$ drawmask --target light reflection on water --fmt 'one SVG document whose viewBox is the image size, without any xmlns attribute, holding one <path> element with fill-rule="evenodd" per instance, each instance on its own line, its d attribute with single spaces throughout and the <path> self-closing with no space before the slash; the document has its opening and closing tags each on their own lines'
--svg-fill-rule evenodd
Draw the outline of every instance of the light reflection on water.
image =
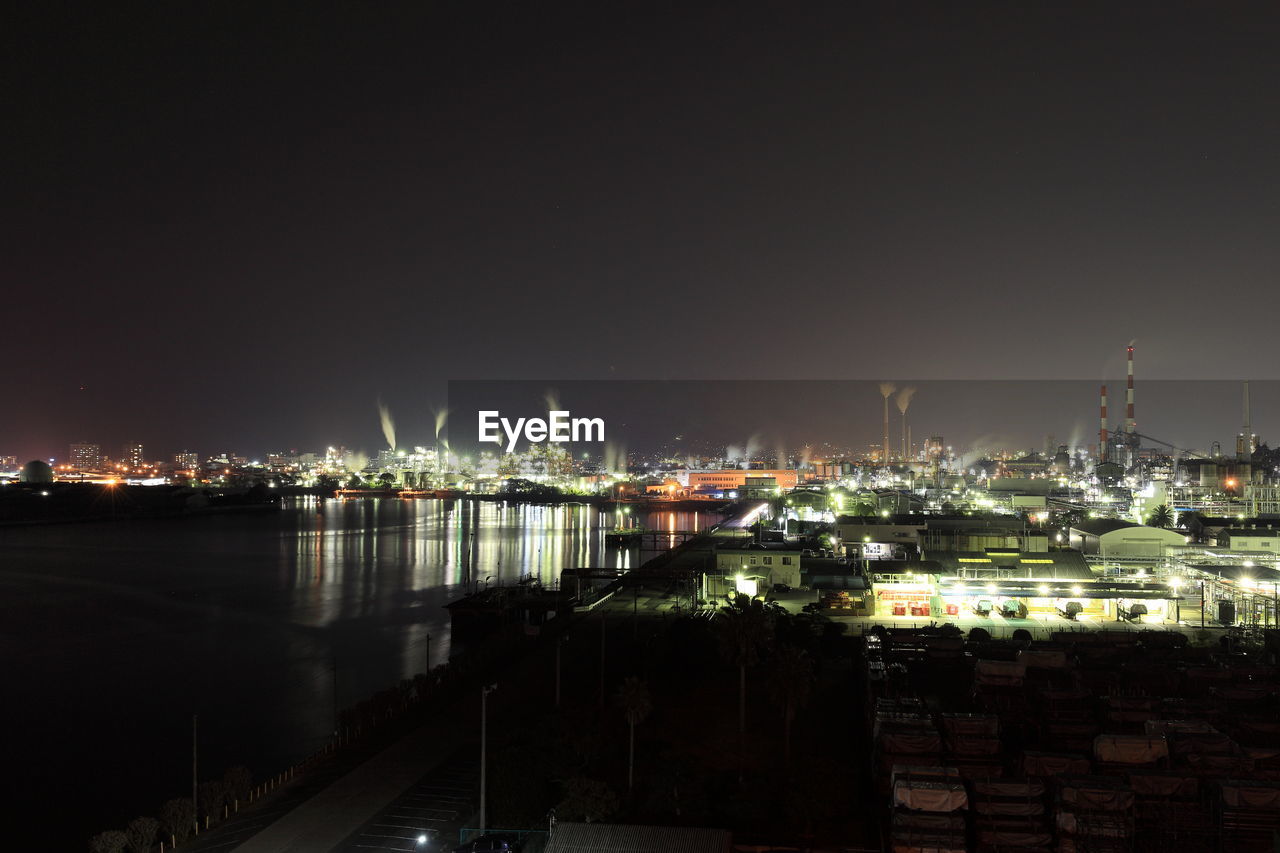
<svg viewBox="0 0 1280 853">
<path fill-rule="evenodd" d="M 615 514 L 586 505 L 539 506 L 465 501 L 375 499 L 328 501 L 319 513 L 314 499 L 289 500 L 280 513 L 0 529 L 0 590 L 7 617 L 0 626 L 0 647 L 9 651 L 10 683 L 23 689 L 6 703 L 18 732 L 10 762 L 28 779 L 18 808 L 36 819 L 66 819 L 49 804 L 70 800 L 94 804 L 78 816 L 94 832 L 182 793 L 191 755 L 174 745 L 188 743 L 191 712 L 200 712 L 202 760 L 213 774 L 233 763 L 247 763 L 261 775 L 317 749 L 333 729 L 334 689 L 344 707 L 427 668 L 428 634 L 431 663 L 444 662 L 451 652 L 445 603 L 477 585 L 512 582 L 529 573 L 552 585 L 566 567 L 628 568 L 656 553 L 604 547 L 604 534 L 619 523 Z M 625 517 L 634 524 L 670 531 L 707 527 L 718 519 L 710 513 L 667 512 Z"/>
</svg>

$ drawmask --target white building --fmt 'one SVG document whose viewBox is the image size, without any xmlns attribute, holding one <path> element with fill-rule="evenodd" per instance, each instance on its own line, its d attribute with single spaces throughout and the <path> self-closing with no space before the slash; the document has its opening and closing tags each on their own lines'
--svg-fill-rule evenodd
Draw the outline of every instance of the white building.
<svg viewBox="0 0 1280 853">
<path fill-rule="evenodd" d="M 1280 529 L 1270 528 L 1228 528 L 1219 535 L 1219 542 L 1234 551 L 1252 551 L 1267 552 L 1273 554 L 1280 554 Z"/>
<path fill-rule="evenodd" d="M 1186 545 L 1188 537 L 1180 531 L 1147 526 L 1115 519 L 1092 519 L 1081 522 L 1070 529 L 1070 545 L 1088 555 L 1097 555 L 1104 558 L 1152 559 L 1163 559 L 1166 547 Z"/>
</svg>

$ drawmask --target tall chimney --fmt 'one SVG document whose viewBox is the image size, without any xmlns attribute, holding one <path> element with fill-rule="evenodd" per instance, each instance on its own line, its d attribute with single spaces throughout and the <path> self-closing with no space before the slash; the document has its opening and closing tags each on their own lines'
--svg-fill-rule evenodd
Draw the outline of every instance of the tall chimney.
<svg viewBox="0 0 1280 853">
<path fill-rule="evenodd" d="M 1107 387 L 1104 383 L 1101 387 L 1101 395 L 1099 445 L 1099 462 L 1107 462 L 1108 423 L 1107 412 Z"/>
<path fill-rule="evenodd" d="M 1125 430 L 1131 437 L 1136 429 L 1134 414 L 1134 374 L 1133 359 L 1134 347 L 1130 344 L 1127 348 L 1127 378 L 1126 401 L 1126 417 Z"/>
<path fill-rule="evenodd" d="M 1251 413 L 1249 381 L 1243 382 L 1243 413 L 1244 417 L 1243 432 L 1243 444 L 1244 452 L 1242 458 L 1250 458 L 1254 450 L 1251 422 Z"/>
</svg>

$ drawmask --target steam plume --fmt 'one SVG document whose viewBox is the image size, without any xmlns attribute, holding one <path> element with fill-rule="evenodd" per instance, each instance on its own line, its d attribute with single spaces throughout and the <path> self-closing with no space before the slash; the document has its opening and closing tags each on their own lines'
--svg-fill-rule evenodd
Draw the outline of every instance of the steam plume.
<svg viewBox="0 0 1280 853">
<path fill-rule="evenodd" d="M 896 403 L 899 413 L 905 416 L 911 401 L 917 389 L 912 386 L 908 386 L 897 392 Z"/>
<path fill-rule="evenodd" d="M 388 443 L 390 449 L 394 451 L 396 448 L 395 433 L 395 427 L 388 407 L 379 399 L 377 403 L 383 435 Z"/>
</svg>

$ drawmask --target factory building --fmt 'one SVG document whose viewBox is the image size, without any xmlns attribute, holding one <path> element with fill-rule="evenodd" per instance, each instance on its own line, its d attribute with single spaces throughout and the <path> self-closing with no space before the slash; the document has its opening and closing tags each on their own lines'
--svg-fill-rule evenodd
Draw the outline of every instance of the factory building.
<svg viewBox="0 0 1280 853">
<path fill-rule="evenodd" d="M 771 478 L 776 481 L 776 487 L 785 490 L 795 488 L 798 484 L 798 472 L 793 469 L 735 469 L 696 470 L 681 470 L 676 473 L 677 479 L 682 487 L 692 490 L 738 490 L 746 485 L 747 478 Z"/>
<path fill-rule="evenodd" d="M 1188 536 L 1178 531 L 1153 527 L 1115 519 L 1089 519 L 1071 527 L 1069 531 L 1069 543 L 1071 547 L 1089 555 L 1096 555 L 1103 558 L 1134 559 L 1160 559 L 1164 557 L 1166 547 L 1186 545 Z"/>
<path fill-rule="evenodd" d="M 1266 552 L 1274 555 L 1280 553 L 1280 529 L 1272 528 L 1226 528 L 1217 535 L 1219 544 L 1234 551 Z"/>
<path fill-rule="evenodd" d="M 801 587 L 801 550 L 780 546 L 754 543 L 747 547 L 721 547 L 716 550 L 716 572 L 720 585 L 727 583 L 739 583 L 734 579 L 754 580 L 759 592 L 772 588 L 774 584 L 783 584 L 792 588 Z M 721 591 L 713 578 L 708 578 L 714 592 Z M 753 595 L 758 593 L 735 587 L 738 591 Z"/>
</svg>

